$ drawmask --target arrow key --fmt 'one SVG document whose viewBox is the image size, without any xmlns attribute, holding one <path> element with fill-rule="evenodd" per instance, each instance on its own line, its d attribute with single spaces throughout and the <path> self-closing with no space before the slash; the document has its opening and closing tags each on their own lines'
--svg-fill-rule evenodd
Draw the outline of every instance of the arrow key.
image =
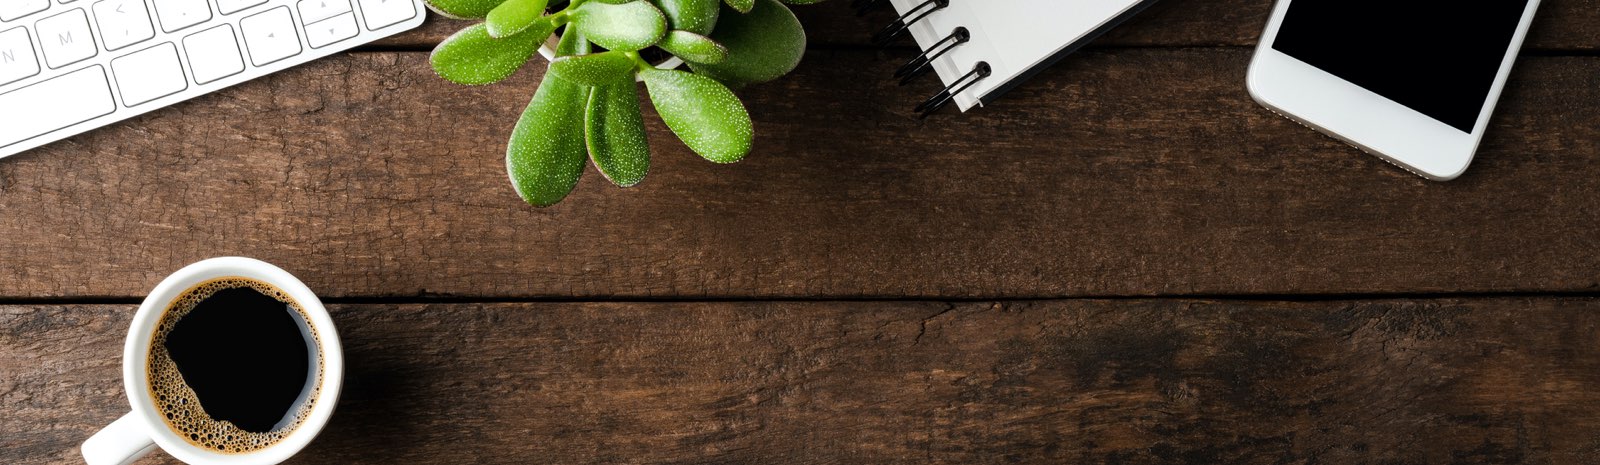
<svg viewBox="0 0 1600 465">
<path fill-rule="evenodd" d="M 411 19 L 418 15 L 413 0 L 358 0 L 369 30 L 376 30 Z"/>
<path fill-rule="evenodd" d="M 345 13 L 322 21 L 308 25 L 305 29 L 308 43 L 314 48 L 320 48 L 336 42 L 355 37 L 359 32 L 354 13 Z"/>
<path fill-rule="evenodd" d="M 349 0 L 300 0 L 298 4 L 301 20 L 305 24 L 310 25 L 341 14 L 351 12 L 352 8 Z"/>
<path fill-rule="evenodd" d="M 242 34 L 252 62 L 255 66 L 263 66 L 301 53 L 302 47 L 289 8 L 285 6 L 280 6 L 244 18 L 240 23 Z"/>
</svg>

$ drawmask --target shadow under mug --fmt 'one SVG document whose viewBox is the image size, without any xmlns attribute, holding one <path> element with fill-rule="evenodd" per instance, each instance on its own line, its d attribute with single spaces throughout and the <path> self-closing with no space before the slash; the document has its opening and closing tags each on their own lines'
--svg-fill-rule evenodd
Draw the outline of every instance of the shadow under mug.
<svg viewBox="0 0 1600 465">
<path fill-rule="evenodd" d="M 187 266 L 172 274 L 155 287 L 142 303 L 133 319 L 123 352 L 123 380 L 131 411 L 92 436 L 82 446 L 82 453 L 88 465 L 109 465 L 130 463 L 159 447 L 177 459 L 193 465 L 269 465 L 284 461 L 308 445 L 326 424 L 331 416 L 340 392 L 343 374 L 343 353 L 333 322 L 318 298 L 300 281 L 286 271 L 262 261 L 240 257 L 222 257 L 204 260 Z M 168 425 L 152 399 L 148 373 L 148 361 L 155 328 L 170 304 L 196 285 L 212 280 L 231 277 L 246 278 L 266 283 L 283 291 L 301 307 L 308 319 L 307 323 L 318 332 L 318 350 L 322 360 L 321 386 L 305 420 L 276 443 L 261 449 L 239 453 L 220 452 L 190 443 Z"/>
</svg>

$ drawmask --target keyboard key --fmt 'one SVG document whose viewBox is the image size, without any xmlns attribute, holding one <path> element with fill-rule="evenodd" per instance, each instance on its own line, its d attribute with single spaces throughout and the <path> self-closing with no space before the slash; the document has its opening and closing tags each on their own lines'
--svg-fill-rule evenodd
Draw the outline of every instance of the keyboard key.
<svg viewBox="0 0 1600 465">
<path fill-rule="evenodd" d="M 219 11 L 223 14 L 231 14 L 236 13 L 245 9 L 266 3 L 267 0 L 217 0 L 217 6 Z"/>
<path fill-rule="evenodd" d="M 175 47 L 171 42 L 158 45 L 111 60 L 112 73 L 124 105 L 131 107 L 187 89 L 187 82 Z"/>
<path fill-rule="evenodd" d="M 210 20 L 212 16 L 207 0 L 153 0 L 155 10 L 161 22 L 163 30 L 167 32 L 173 32 Z"/>
<path fill-rule="evenodd" d="M 308 43 L 314 48 L 320 48 L 336 42 L 354 37 L 359 33 L 357 22 L 353 13 L 346 13 L 309 25 L 305 29 Z"/>
<path fill-rule="evenodd" d="M 39 36 L 40 46 L 47 64 L 52 68 L 59 68 L 95 56 L 98 50 L 92 35 L 86 13 L 81 9 L 73 9 L 66 12 L 37 21 L 35 30 Z"/>
<path fill-rule="evenodd" d="M 358 0 L 369 30 L 377 30 L 416 17 L 417 13 L 413 0 Z"/>
<path fill-rule="evenodd" d="M 298 4 L 301 20 L 305 24 L 309 25 L 338 15 L 352 11 L 348 0 L 301 0 Z"/>
<path fill-rule="evenodd" d="M 153 38 L 155 33 L 143 0 L 104 0 L 94 4 L 94 13 L 98 23 L 100 34 L 107 50 L 116 50 Z"/>
<path fill-rule="evenodd" d="M 248 52 L 254 65 L 261 66 L 298 54 L 302 51 L 295 25 L 288 7 L 282 6 L 244 18 L 240 24 Z"/>
<path fill-rule="evenodd" d="M 195 83 L 204 84 L 242 72 L 245 68 L 239 47 L 235 38 L 232 26 L 225 24 L 193 34 L 182 39 Z"/>
<path fill-rule="evenodd" d="M 116 107 L 103 70 L 100 66 L 91 66 L 0 95 L 0 107 L 9 110 L 0 112 L 0 147 L 8 146 L 58 129 L 112 113 Z"/>
<path fill-rule="evenodd" d="M 32 43 L 26 29 L 20 27 L 0 32 L 0 86 L 37 74 L 40 70 L 34 51 Z M 0 108 L 9 108 L 1 105 Z"/>
<path fill-rule="evenodd" d="M 0 157 L 9 156 L 243 81 L 412 27 L 427 15 L 419 0 L 0 0 Z"/>
<path fill-rule="evenodd" d="M 50 0 L 0 0 L 0 21 L 11 21 L 35 13 L 46 10 L 50 5 Z"/>
</svg>

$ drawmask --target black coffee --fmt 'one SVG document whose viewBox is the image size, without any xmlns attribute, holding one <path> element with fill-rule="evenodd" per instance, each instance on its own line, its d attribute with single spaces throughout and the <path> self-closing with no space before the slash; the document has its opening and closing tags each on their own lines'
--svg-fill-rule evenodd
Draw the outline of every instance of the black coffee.
<svg viewBox="0 0 1600 465">
<path fill-rule="evenodd" d="M 196 445 L 223 452 L 247 452 L 273 445 L 302 423 L 320 384 L 320 362 L 315 331 L 308 327 L 306 313 L 281 290 L 262 282 L 241 278 L 208 281 L 185 292 L 163 314 L 151 346 L 149 372 L 151 389 L 158 407 L 174 431 Z"/>
</svg>

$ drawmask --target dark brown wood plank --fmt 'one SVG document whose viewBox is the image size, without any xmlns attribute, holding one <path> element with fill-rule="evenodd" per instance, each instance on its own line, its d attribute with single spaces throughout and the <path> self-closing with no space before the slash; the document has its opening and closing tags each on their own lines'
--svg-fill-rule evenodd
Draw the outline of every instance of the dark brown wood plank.
<svg viewBox="0 0 1600 465">
<path fill-rule="evenodd" d="M 1243 46 L 1254 45 L 1264 27 L 1272 5 L 1271 0 L 1162 0 L 1140 16 L 1095 43 L 1099 46 Z M 1528 50 L 1551 51 L 1600 51 L 1600 0 L 1544 0 L 1526 46 Z M 807 27 L 811 44 L 824 47 L 859 47 L 867 45 L 872 31 L 889 23 L 895 15 L 884 9 L 864 17 L 856 17 L 847 0 L 833 0 L 822 4 L 792 7 Z M 472 22 L 432 15 L 422 27 L 379 42 L 382 47 L 430 48 L 439 41 Z M 909 47 L 909 40 L 900 44 Z"/>
<path fill-rule="evenodd" d="M 1241 49 L 1129 50 L 1091 52 L 1040 76 L 994 107 L 919 122 L 904 110 L 927 89 L 858 78 L 861 70 L 883 66 L 867 52 L 814 52 L 792 79 L 745 92 L 759 131 L 756 152 L 739 165 L 713 165 L 688 152 L 649 114 L 656 165 L 642 187 L 618 190 L 591 173 L 571 198 L 553 209 L 521 205 L 504 177 L 503 143 L 538 75 L 533 68 L 501 85 L 473 88 L 446 84 L 427 70 L 422 53 L 356 54 L 317 62 L 0 162 L 0 298 L 139 297 L 168 272 L 205 257 L 235 254 L 263 258 L 301 275 L 318 291 L 334 297 L 448 295 L 557 298 L 926 297 L 1291 294 L 1298 293 L 1594 292 L 1600 284 L 1600 121 L 1600 58 L 1540 57 L 1523 60 L 1474 167 L 1456 182 L 1426 182 L 1270 113 L 1250 101 L 1242 84 L 1249 52 Z"/>
<path fill-rule="evenodd" d="M 1593 463 L 1600 429 L 1600 302 L 1593 299 L 1471 299 L 1373 302 L 1063 301 L 986 303 L 762 303 L 335 305 L 332 310 L 348 354 L 347 387 L 332 424 L 295 464 L 398 463 L 767 463 L 778 464 L 1107 463 L 1282 464 Z M 116 364 L 132 306 L 0 306 L 0 391 L 8 412 L 0 427 L 0 460 L 10 464 L 79 463 L 77 444 L 126 409 Z"/>
</svg>

